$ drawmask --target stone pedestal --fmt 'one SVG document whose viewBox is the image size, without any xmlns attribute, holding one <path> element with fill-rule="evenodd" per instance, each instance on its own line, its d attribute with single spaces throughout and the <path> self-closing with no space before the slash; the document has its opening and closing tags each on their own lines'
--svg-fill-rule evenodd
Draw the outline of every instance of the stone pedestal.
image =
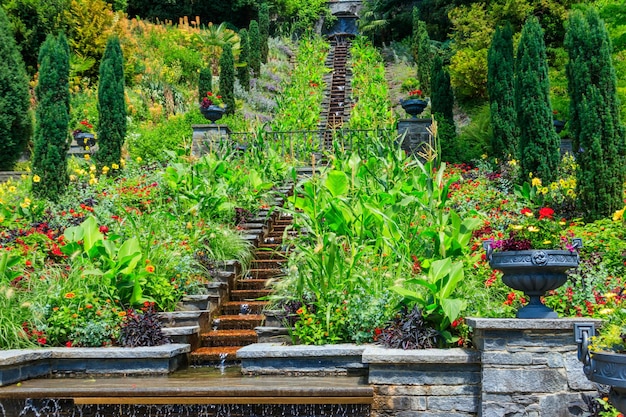
<svg viewBox="0 0 626 417">
<path fill-rule="evenodd" d="M 429 118 L 412 118 L 410 119 L 402 119 L 398 121 L 397 131 L 402 141 L 401 148 L 408 154 L 412 154 L 416 155 L 428 151 L 428 147 L 433 146 L 432 136 L 428 131 L 433 121 Z"/>
<path fill-rule="evenodd" d="M 584 376 L 581 363 L 577 361 L 577 347 L 573 332 L 574 323 L 601 322 L 593 319 L 496 319 L 468 318 L 466 323 L 474 329 L 474 342 L 481 355 L 482 374 L 479 417 L 566 417 L 581 416 L 586 408 L 583 399 L 583 394 L 592 395 L 596 394 L 595 386 Z"/>
<path fill-rule="evenodd" d="M 232 144 L 230 137 L 231 131 L 227 125 L 219 124 L 200 124 L 196 125 L 192 125 L 193 131 L 191 155 L 199 157 L 212 151 L 218 151 L 225 148 L 230 148 Z"/>
</svg>

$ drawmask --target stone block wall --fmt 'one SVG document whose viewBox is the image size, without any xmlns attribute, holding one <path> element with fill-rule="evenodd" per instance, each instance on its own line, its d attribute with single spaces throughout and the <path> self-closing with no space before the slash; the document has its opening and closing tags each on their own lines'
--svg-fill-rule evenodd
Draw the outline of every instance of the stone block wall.
<svg viewBox="0 0 626 417">
<path fill-rule="evenodd" d="M 489 319 L 471 318 L 466 321 L 474 328 L 474 342 L 481 355 L 482 371 L 479 417 L 559 417 L 584 416 L 586 407 L 582 395 L 596 395 L 595 386 L 587 380 L 582 371 L 582 365 L 577 359 L 577 346 L 574 339 L 573 327 L 575 322 L 599 322 L 595 320 L 571 319 Z"/>
<path fill-rule="evenodd" d="M 466 349 L 435 349 L 408 351 L 375 347 L 368 347 L 363 353 L 363 362 L 369 365 L 369 383 L 374 389 L 374 403 L 372 409 L 372 417 L 467 417 L 476 416 L 478 412 L 481 376 L 480 356 L 477 351 Z"/>
<path fill-rule="evenodd" d="M 215 124 L 202 124 L 200 125 L 192 125 L 193 132 L 191 154 L 194 156 L 199 157 L 211 151 L 219 151 L 222 149 L 232 147 L 232 143 L 230 140 L 230 130 L 227 125 Z"/>
</svg>

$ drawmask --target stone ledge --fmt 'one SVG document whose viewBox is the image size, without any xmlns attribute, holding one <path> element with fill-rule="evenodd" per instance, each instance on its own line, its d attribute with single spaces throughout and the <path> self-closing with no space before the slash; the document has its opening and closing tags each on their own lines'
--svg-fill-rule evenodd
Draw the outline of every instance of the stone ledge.
<svg viewBox="0 0 626 417">
<path fill-rule="evenodd" d="M 10 350 L 0 352 L 0 386 L 59 372 L 108 374 L 160 374 L 172 372 L 185 364 L 191 347 L 187 344 L 166 344 L 162 346 L 130 348 L 117 347 L 105 348 L 53 348 Z"/>
<path fill-rule="evenodd" d="M 363 363 L 372 364 L 386 364 L 390 363 L 397 364 L 401 363 L 412 364 L 424 364 L 428 363 L 453 364 L 480 363 L 481 359 L 481 353 L 475 350 L 458 348 L 446 349 L 431 349 L 413 350 L 391 349 L 374 346 L 368 346 L 363 353 Z"/>
<path fill-rule="evenodd" d="M 598 319 L 584 318 L 569 318 L 547 319 L 523 319 L 511 318 L 507 319 L 489 318 L 484 318 L 466 317 L 467 324 L 475 330 L 544 330 L 548 331 L 569 330 L 573 331 L 575 323 L 594 323 L 597 328 L 601 326 L 602 320 Z"/>
<path fill-rule="evenodd" d="M 273 343 L 259 343 L 246 346 L 237 351 L 237 359 L 268 358 L 304 358 L 342 356 L 362 356 L 366 346 L 350 344 L 326 345 L 319 346 L 305 345 L 288 345 Z"/>
</svg>

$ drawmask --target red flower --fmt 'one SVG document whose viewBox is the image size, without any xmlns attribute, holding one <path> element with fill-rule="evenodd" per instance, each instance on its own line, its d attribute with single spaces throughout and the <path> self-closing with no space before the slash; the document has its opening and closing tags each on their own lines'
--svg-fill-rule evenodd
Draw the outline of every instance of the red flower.
<svg viewBox="0 0 626 417">
<path fill-rule="evenodd" d="M 99 231 L 104 234 L 107 234 L 109 232 L 109 228 L 105 225 L 99 227 Z"/>
<path fill-rule="evenodd" d="M 539 220 L 544 219 L 542 218 L 553 219 L 554 211 L 553 209 L 546 207 L 539 209 Z"/>
<path fill-rule="evenodd" d="M 523 208 L 525 209 L 522 209 L 520 213 L 527 216 L 532 216 L 533 213 L 531 212 L 533 211 L 528 208 Z"/>
</svg>

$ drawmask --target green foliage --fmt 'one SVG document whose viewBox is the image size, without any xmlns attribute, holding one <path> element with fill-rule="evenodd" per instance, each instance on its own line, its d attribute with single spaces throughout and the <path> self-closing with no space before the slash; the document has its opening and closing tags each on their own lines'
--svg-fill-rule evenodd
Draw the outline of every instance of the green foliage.
<svg viewBox="0 0 626 417">
<path fill-rule="evenodd" d="M 0 62 L 0 170 L 11 170 L 15 163 L 19 159 L 27 144 L 32 133 L 32 116 L 29 110 L 30 102 L 28 80 L 22 58 L 19 52 L 14 38 L 11 32 L 9 21 L 4 11 L 0 8 L 0 54 L 3 58 Z"/>
<path fill-rule="evenodd" d="M 546 182 L 552 182 L 555 178 L 560 159 L 560 140 L 553 127 L 553 116 L 549 96 L 548 66 L 542 28 L 537 19 L 532 16 L 524 26 L 517 53 L 515 72 L 516 81 L 515 86 L 515 101 L 518 124 L 520 130 L 519 153 L 521 164 L 521 174 L 520 181 L 528 180 L 530 173 Z"/>
<path fill-rule="evenodd" d="M 431 78 L 433 54 L 429 36 L 424 22 L 418 19 L 416 23 L 414 17 L 414 32 L 413 39 L 414 45 L 413 47 L 416 52 L 414 58 L 417 65 L 417 78 L 420 84 L 420 88 L 423 90 L 424 94 L 429 95 L 431 91 Z M 415 10 L 414 14 L 418 14 Z"/>
<path fill-rule="evenodd" d="M 121 149 L 125 139 L 127 128 L 125 94 L 125 86 L 122 51 L 118 37 L 112 37 L 108 40 L 106 49 L 100 65 L 100 76 L 98 90 L 98 109 L 99 113 L 98 134 L 98 150 L 95 157 L 100 167 L 106 166 L 111 167 L 112 164 L 119 164 L 121 159 Z"/>
<path fill-rule="evenodd" d="M 200 104 L 208 92 L 212 91 L 212 72 L 210 67 L 204 67 L 200 69 L 198 84 L 198 100 Z"/>
<path fill-rule="evenodd" d="M 15 38 L 20 50 L 28 73 L 32 76 L 38 71 L 37 67 L 39 50 L 48 35 L 67 31 L 70 23 L 64 19 L 64 14 L 70 7 L 71 0 L 5 0 L 0 3 L 8 16 L 14 33 Z"/>
<path fill-rule="evenodd" d="M 261 64 L 262 60 L 261 53 L 261 37 L 257 21 L 252 20 L 249 25 L 248 35 L 249 39 L 249 67 L 253 74 L 253 77 L 258 78 L 260 74 Z"/>
<path fill-rule="evenodd" d="M 267 63 L 269 48 L 268 49 L 269 30 L 270 24 L 269 7 L 266 1 L 262 1 L 259 7 L 258 17 L 259 33 L 260 37 L 261 57 L 261 62 Z"/>
<path fill-rule="evenodd" d="M 619 117 L 619 104 L 616 88 L 616 76 L 612 63 L 610 42 L 605 26 L 594 9 L 589 9 L 584 16 L 581 12 L 573 13 L 566 38 L 566 44 L 570 57 L 567 69 L 570 99 L 570 130 L 580 169 L 578 174 L 577 189 L 580 206 L 587 220 L 597 220 L 610 214 L 623 207 L 623 185 L 626 178 L 626 143 L 625 132 Z"/>
<path fill-rule="evenodd" d="M 490 104 L 486 103 L 475 110 L 470 114 L 470 123 L 462 128 L 456 140 L 456 154 L 458 158 L 458 162 L 462 162 L 473 161 L 481 159 L 484 154 L 490 154 L 491 150 L 492 126 L 490 122 L 491 113 L 489 105 Z"/>
<path fill-rule="evenodd" d="M 235 102 L 234 91 L 235 73 L 234 60 L 232 52 L 232 48 L 230 44 L 226 44 L 223 48 L 222 54 L 220 58 L 219 92 L 223 99 L 226 109 L 226 113 L 231 114 L 235 114 Z"/>
<path fill-rule="evenodd" d="M 189 152 L 193 131 L 189 126 L 194 123 L 206 123 L 206 120 L 197 112 L 187 112 L 187 113 L 170 117 L 162 123 L 155 126 L 151 125 L 142 126 L 133 135 L 129 135 L 127 143 L 129 152 L 133 160 L 139 157 L 147 161 L 152 161 L 165 162 L 171 159 L 170 151 L 179 154 L 184 154 Z"/>
<path fill-rule="evenodd" d="M 43 197 L 53 200 L 57 199 L 64 191 L 68 181 L 66 155 L 69 148 L 68 132 L 69 116 L 69 58 L 67 45 L 64 35 L 57 37 L 50 35 L 42 46 L 39 59 L 39 83 L 36 89 L 36 93 L 39 103 L 36 111 L 37 121 L 34 143 L 33 166 L 33 191 L 36 196 Z"/>
<path fill-rule="evenodd" d="M 437 55 L 433 61 L 431 80 L 432 95 L 431 96 L 431 111 L 438 123 L 437 136 L 441 151 L 440 157 L 444 160 L 449 161 L 459 161 L 459 156 L 456 141 L 456 128 L 453 116 L 454 97 L 450 81 L 450 75 L 443 66 L 441 58 Z"/>
<path fill-rule="evenodd" d="M 491 124 L 493 129 L 493 134 L 491 144 L 492 154 L 498 158 L 511 158 L 517 155 L 518 130 L 515 110 L 514 79 L 514 57 L 511 25 L 507 23 L 503 26 L 496 28 L 488 54 L 488 74 L 487 87 L 490 103 Z"/>
<path fill-rule="evenodd" d="M 237 77 L 241 85 L 245 91 L 250 91 L 250 68 L 249 64 L 250 56 L 250 49 L 248 32 L 246 29 L 242 29 L 239 33 L 240 39 L 240 52 L 239 59 L 237 67 Z"/>
</svg>

